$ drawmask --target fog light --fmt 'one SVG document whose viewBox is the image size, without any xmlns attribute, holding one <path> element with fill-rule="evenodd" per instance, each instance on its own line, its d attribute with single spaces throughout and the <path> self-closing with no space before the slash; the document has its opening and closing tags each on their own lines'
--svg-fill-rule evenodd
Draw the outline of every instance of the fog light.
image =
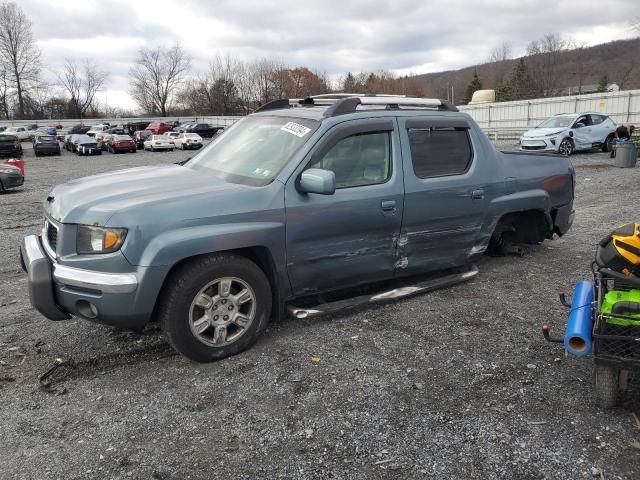
<svg viewBox="0 0 640 480">
<path fill-rule="evenodd" d="M 84 300 L 79 300 L 76 305 L 79 313 L 84 317 L 90 319 L 94 319 L 98 317 L 99 311 L 97 307 L 92 303 L 88 301 Z"/>
</svg>

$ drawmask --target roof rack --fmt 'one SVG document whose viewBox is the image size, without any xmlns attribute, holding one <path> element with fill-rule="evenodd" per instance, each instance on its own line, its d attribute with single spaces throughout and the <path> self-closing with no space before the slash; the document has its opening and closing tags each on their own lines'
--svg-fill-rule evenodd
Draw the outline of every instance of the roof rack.
<svg viewBox="0 0 640 480">
<path fill-rule="evenodd" d="M 387 109 L 397 109 L 401 107 L 418 108 L 430 108 L 442 111 L 450 111 L 455 112 L 459 111 L 452 103 L 443 99 L 432 99 L 413 97 L 409 97 L 402 95 L 370 94 L 333 93 L 306 97 L 302 99 L 285 99 L 273 100 L 259 107 L 256 112 L 293 107 L 316 106 L 329 106 L 323 116 L 328 117 L 355 112 L 360 105 L 367 106 L 383 106 Z"/>
</svg>

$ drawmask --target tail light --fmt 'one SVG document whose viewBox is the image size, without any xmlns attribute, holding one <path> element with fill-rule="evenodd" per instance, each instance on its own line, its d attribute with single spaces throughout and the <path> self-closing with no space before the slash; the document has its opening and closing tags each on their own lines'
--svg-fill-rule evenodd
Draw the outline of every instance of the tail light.
<svg viewBox="0 0 640 480">
<path fill-rule="evenodd" d="M 161 143 L 159 141 L 155 141 L 155 142 L 153 143 L 157 145 Z"/>
<path fill-rule="evenodd" d="M 168 142 L 171 144 L 172 144 L 176 143 L 173 141 Z"/>
<path fill-rule="evenodd" d="M 187 139 L 186 142 L 187 143 L 191 143 L 192 140 L 191 139 Z"/>
</svg>

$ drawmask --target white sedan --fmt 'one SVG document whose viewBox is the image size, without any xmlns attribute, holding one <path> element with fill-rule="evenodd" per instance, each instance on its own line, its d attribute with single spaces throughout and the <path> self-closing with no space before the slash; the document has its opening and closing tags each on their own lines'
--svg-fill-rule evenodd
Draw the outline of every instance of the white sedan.
<svg viewBox="0 0 640 480">
<path fill-rule="evenodd" d="M 199 134 L 193 133 L 181 133 L 175 139 L 175 147 L 183 150 L 188 149 L 198 149 L 202 147 L 202 139 Z"/>
<path fill-rule="evenodd" d="M 26 127 L 19 126 L 15 127 L 8 127 L 2 132 L 3 134 L 12 135 L 16 137 L 21 141 L 27 140 L 31 139 L 30 138 L 31 133 Z"/>
<path fill-rule="evenodd" d="M 173 151 L 175 147 L 175 142 L 169 137 L 165 135 L 151 135 L 144 143 L 144 150 L 148 150 L 152 151 L 159 150 L 168 150 Z"/>
<path fill-rule="evenodd" d="M 610 117 L 602 113 L 590 112 L 571 114 L 559 114 L 549 118 L 536 127 L 525 132 L 520 140 L 520 149 L 531 151 L 551 151 L 566 155 L 570 155 L 576 151 L 599 148 L 606 152 L 611 150 L 615 132 L 616 124 Z"/>
</svg>

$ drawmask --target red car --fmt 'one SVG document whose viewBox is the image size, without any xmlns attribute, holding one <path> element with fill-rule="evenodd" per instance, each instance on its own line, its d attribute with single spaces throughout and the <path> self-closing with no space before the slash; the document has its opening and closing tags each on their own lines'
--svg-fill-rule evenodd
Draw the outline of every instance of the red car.
<svg viewBox="0 0 640 480">
<path fill-rule="evenodd" d="M 155 135 L 161 135 L 165 133 L 166 132 L 172 131 L 173 127 L 172 125 L 166 123 L 160 122 L 151 122 L 146 129 L 147 130 L 151 132 Z"/>
<path fill-rule="evenodd" d="M 130 137 L 126 135 L 113 135 L 111 139 L 108 142 L 108 150 L 112 153 L 129 152 L 136 153 L 136 144 L 134 140 Z"/>
</svg>

